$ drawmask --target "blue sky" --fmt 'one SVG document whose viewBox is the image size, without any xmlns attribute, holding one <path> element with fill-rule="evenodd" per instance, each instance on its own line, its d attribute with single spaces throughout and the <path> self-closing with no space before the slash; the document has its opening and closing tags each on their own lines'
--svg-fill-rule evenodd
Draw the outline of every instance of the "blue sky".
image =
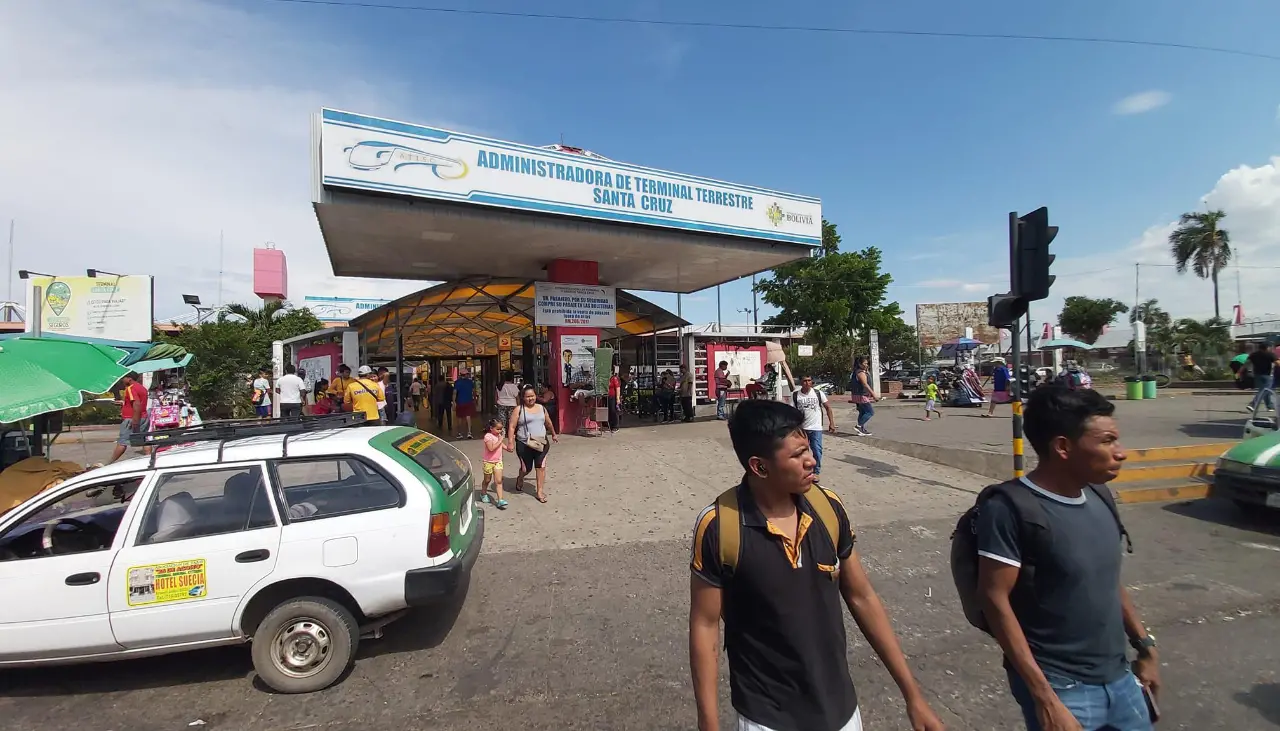
<svg viewBox="0 0 1280 731">
<path fill-rule="evenodd" d="M 206 110 L 183 123 L 209 125 L 206 173 L 218 195 L 237 188 L 256 189 L 253 167 L 220 162 L 238 154 L 266 155 L 250 139 L 254 123 L 296 145 L 307 133 L 301 110 L 324 104 L 536 144 L 564 140 L 621 161 L 820 196 L 826 217 L 840 226 L 846 247 L 880 246 L 896 282 L 889 293 L 910 313 L 913 303 L 981 298 L 1007 287 L 1006 213 L 1046 205 L 1061 231 L 1055 245 L 1059 278 L 1047 312 L 1069 293 L 1133 299 L 1133 262 L 1168 263 L 1159 242 L 1179 213 L 1211 202 L 1241 210 L 1236 238 L 1254 266 L 1280 265 L 1272 233 L 1280 237 L 1280 175 L 1270 157 L 1280 153 L 1280 61 L 1150 47 L 622 25 L 280 4 L 255 0 L 122 4 L 107 17 L 95 3 L 19 0 L 8 26 L 29 33 L 52 25 L 53 6 L 80 5 L 83 44 L 115 62 L 105 70 L 63 57 L 50 73 L 58 83 L 104 82 L 132 91 L 151 84 L 172 93 L 133 103 L 157 106 L 114 135 L 146 136 L 147 125 L 176 114 L 173 104 Z M 1255 0 L 1196 3 L 1081 1 L 1061 4 L 911 2 L 832 8 L 830 3 L 731 2 L 536 3 L 541 12 L 729 22 L 995 33 L 1104 36 L 1188 43 L 1279 53 L 1280 4 Z M 289 253 L 295 294 L 333 294 L 305 189 L 307 163 L 294 152 L 267 167 L 293 168 L 286 186 L 266 186 L 251 199 L 221 201 L 229 209 L 185 233 L 207 250 L 217 228 L 230 228 L 235 251 L 272 239 Z M 52 192 L 0 189 L 0 216 L 18 217 L 31 260 L 56 256 L 68 232 L 43 223 Z M 1178 314 L 1211 315 L 1208 288 L 1153 266 L 1149 289 Z M 158 255 L 155 274 L 208 287 L 211 266 L 179 266 Z M 738 282 L 723 288 L 724 321 L 744 322 L 750 287 Z M 1243 295 L 1265 310 L 1264 287 L 1276 271 L 1243 270 Z M 714 292 L 685 297 L 686 317 L 703 322 L 715 319 Z M 116 206 L 101 211 L 97 237 L 129 235 Z M 338 291 L 372 296 L 404 293 L 375 283 L 345 282 Z M 9 97 L 54 112 L 49 79 L 27 97 Z M 240 278 L 226 287 L 240 293 L 248 261 L 222 265 Z M 532 4 L 496 1 L 468 6 L 517 11 Z M 130 50 L 110 42 L 138 35 Z M 280 197 L 269 212 L 262 195 Z M 654 296 L 674 310 L 674 296 Z"/>
</svg>

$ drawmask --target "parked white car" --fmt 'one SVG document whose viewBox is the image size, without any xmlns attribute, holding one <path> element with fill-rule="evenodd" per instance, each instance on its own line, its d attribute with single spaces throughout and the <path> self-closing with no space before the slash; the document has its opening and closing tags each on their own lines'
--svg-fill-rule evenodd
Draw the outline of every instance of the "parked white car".
<svg viewBox="0 0 1280 731">
<path fill-rule="evenodd" d="M 374 633 L 409 607 L 432 604 L 457 592 L 482 547 L 484 522 L 472 495 L 470 462 L 456 447 L 408 426 L 297 431 L 274 423 L 257 430 L 231 430 L 235 438 L 176 446 L 149 458 L 130 459 L 84 473 L 34 497 L 0 518 L 0 667 L 110 660 L 248 642 L 258 676 L 276 692 L 314 692 L 334 683 L 352 662 L 362 633 Z"/>
</svg>

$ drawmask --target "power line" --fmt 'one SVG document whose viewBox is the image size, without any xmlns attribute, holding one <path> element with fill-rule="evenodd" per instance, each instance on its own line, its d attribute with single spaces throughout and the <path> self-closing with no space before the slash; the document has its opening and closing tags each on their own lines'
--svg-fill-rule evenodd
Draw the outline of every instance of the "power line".
<svg viewBox="0 0 1280 731">
<path fill-rule="evenodd" d="M 334 0 L 260 0 L 282 4 L 402 11 L 463 16 L 475 16 L 635 25 L 742 30 L 856 35 L 970 39 L 983 40 L 1011 40 L 1150 47 L 1232 55 L 1280 62 L 1280 56 L 1245 50 L 1196 44 L 1109 37 L 1002 33 L 953 32 L 849 27 L 787 25 L 620 17 L 461 8 Z"/>
</svg>

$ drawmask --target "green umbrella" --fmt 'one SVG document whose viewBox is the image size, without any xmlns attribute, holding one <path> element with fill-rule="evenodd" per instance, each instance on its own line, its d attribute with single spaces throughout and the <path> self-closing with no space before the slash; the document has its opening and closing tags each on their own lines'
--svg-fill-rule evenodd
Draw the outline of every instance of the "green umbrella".
<svg viewBox="0 0 1280 731">
<path fill-rule="evenodd" d="M 0 423 L 11 423 L 41 414 L 79 406 L 83 403 L 85 392 L 96 394 L 109 390 L 130 369 L 118 363 L 128 355 L 124 350 L 104 345 L 77 341 L 31 337 L 19 337 L 0 340 L 0 382 L 6 385 L 0 392 Z"/>
</svg>

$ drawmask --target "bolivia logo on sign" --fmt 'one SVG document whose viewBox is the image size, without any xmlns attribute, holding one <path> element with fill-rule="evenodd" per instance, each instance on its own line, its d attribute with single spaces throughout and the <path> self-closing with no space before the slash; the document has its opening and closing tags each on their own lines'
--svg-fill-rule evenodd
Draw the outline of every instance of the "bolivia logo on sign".
<svg viewBox="0 0 1280 731">
<path fill-rule="evenodd" d="M 784 213 L 778 203 L 774 202 L 766 209 L 766 215 L 775 227 L 778 226 L 784 217 Z"/>
</svg>

